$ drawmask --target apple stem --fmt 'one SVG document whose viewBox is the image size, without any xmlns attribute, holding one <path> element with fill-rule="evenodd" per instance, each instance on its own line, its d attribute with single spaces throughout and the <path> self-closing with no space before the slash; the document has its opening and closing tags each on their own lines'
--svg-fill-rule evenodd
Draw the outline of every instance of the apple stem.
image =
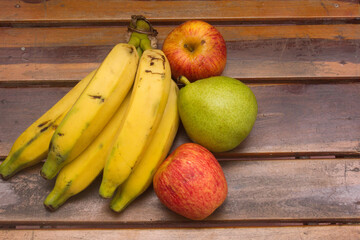
<svg viewBox="0 0 360 240">
<path fill-rule="evenodd" d="M 185 48 L 191 52 L 195 51 L 194 50 L 193 46 L 186 44 L 184 44 L 184 48 Z"/>
<path fill-rule="evenodd" d="M 191 82 L 184 76 L 179 76 L 177 80 L 178 83 L 182 83 L 186 85 L 190 84 Z"/>
</svg>

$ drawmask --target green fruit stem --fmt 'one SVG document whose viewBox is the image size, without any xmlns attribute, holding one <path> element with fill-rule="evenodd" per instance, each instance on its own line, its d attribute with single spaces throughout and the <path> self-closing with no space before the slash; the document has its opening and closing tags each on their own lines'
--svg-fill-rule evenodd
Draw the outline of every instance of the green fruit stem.
<svg viewBox="0 0 360 240">
<path fill-rule="evenodd" d="M 143 50 L 139 47 L 136 48 L 136 49 L 138 53 L 139 56 L 141 56 L 143 52 Z"/>
<path fill-rule="evenodd" d="M 178 83 L 182 83 L 186 85 L 190 84 L 191 82 L 184 76 L 180 76 L 178 79 Z"/>
<path fill-rule="evenodd" d="M 139 47 L 140 43 L 140 39 L 136 36 L 133 35 L 135 34 L 131 34 L 131 36 L 128 42 L 128 44 L 135 46 L 137 48 Z"/>
<path fill-rule="evenodd" d="M 145 17 L 141 16 L 137 16 L 136 15 L 132 16 L 132 21 L 131 21 L 129 26 L 129 30 L 131 33 L 130 39 L 129 39 L 128 43 L 136 47 L 139 54 L 141 57 L 142 52 L 148 49 L 152 49 L 151 42 L 149 38 L 150 35 L 155 36 L 157 35 L 157 30 L 153 29 L 149 21 L 147 21 Z"/>
</svg>

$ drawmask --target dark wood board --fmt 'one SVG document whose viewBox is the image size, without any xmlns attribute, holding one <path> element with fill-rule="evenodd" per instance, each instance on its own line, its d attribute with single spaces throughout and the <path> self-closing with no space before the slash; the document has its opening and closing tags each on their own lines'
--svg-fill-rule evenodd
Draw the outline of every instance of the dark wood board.
<svg viewBox="0 0 360 240">
<path fill-rule="evenodd" d="M 40 24 L 64 24 L 119 23 L 128 22 L 131 15 L 135 14 L 139 15 L 143 15 L 153 21 L 165 22 L 178 21 L 184 21 L 190 19 L 200 19 L 212 21 L 269 21 L 280 20 L 288 22 L 294 20 L 315 20 L 319 21 L 330 20 L 353 20 L 359 17 L 359 3 L 355 0 L 338 1 L 334 0 L 328 1 L 322 1 L 318 0 L 308 1 L 281 0 L 273 1 L 253 1 L 249 0 L 241 1 L 190 1 L 170 1 L 126 1 L 114 0 L 103 2 L 85 0 L 75 1 L 67 0 L 63 1 L 57 0 L 46 1 L 38 0 L 29 0 L 25 1 L 1 1 L 0 8 L 4 11 L 0 18 L 0 23 L 5 24 L 21 24 L 25 23 Z"/>
<path fill-rule="evenodd" d="M 208 0 L 158 1 L 28 0 L 0 1 L 0 163 L 7 155 L 13 142 L 22 131 L 64 95 L 82 78 L 97 67 L 116 43 L 125 41 L 126 29 L 132 14 L 145 15 L 159 31 L 157 47 L 161 48 L 165 38 L 176 26 L 190 19 L 204 20 L 214 25 L 223 35 L 227 43 L 228 59 L 224 75 L 236 78 L 248 84 L 258 99 L 259 111 L 254 128 L 249 137 L 233 151 L 215 154 L 223 169 L 229 186 L 229 192 L 225 203 L 204 221 L 191 221 L 175 214 L 162 205 L 151 187 L 121 214 L 109 210 L 109 202 L 98 195 L 101 175 L 85 191 L 71 199 L 56 212 L 49 212 L 43 205 L 43 201 L 54 185 L 54 180 L 46 181 L 39 174 L 41 163 L 23 171 L 7 181 L 0 179 L 0 239 L 56 239 L 63 238 L 96 239 L 168 239 L 170 235 L 175 239 L 299 239 L 359 239 L 360 231 L 360 84 L 360 0 L 318 0 L 310 1 L 288 0 L 242 0 L 230 1 Z M 181 126 L 172 149 L 190 140 Z M 327 225 L 329 226 L 304 227 L 303 225 Z"/>
<path fill-rule="evenodd" d="M 360 222 L 360 216 L 360 170 L 360 159 L 289 160 L 239 161 L 222 161 L 221 165 L 224 171 L 228 184 L 228 195 L 223 205 L 216 210 L 211 216 L 201 222 L 188 220 L 172 212 L 160 203 L 151 187 L 120 214 L 112 212 L 108 207 L 109 201 L 101 198 L 98 194 L 98 190 L 101 178 L 97 179 L 88 189 L 71 199 L 63 206 L 55 212 L 50 212 L 45 209 L 42 202 L 53 186 L 53 181 L 44 180 L 39 174 L 40 166 L 34 167 L 23 172 L 7 181 L 0 181 L 0 192 L 2 200 L 0 204 L 0 225 L 39 225 L 58 226 L 65 225 L 74 227 L 84 225 L 88 227 L 94 226 L 126 228 L 139 227 L 213 227 L 236 226 L 242 223 L 257 222 L 270 222 L 274 223 L 295 222 Z"/>
<path fill-rule="evenodd" d="M 85 46 L 109 46 L 114 45 L 119 42 L 125 42 L 127 26 L 75 26 L 73 27 L 40 27 L 18 28 L 4 27 L 0 28 L 0 36 L 3 41 L 0 43 L 2 48 L 40 47 L 44 47 Z M 223 36 L 225 40 L 230 42 L 256 40 L 296 38 L 337 40 L 339 43 L 343 40 L 352 40 L 360 38 L 359 28 L 359 24 L 304 24 L 300 25 L 292 24 L 272 24 L 250 25 L 229 25 L 213 24 Z M 154 24 L 154 28 L 158 31 L 157 39 L 161 44 L 166 37 L 178 24 L 167 25 L 161 24 Z"/>
<path fill-rule="evenodd" d="M 246 140 L 235 149 L 229 152 L 217 154 L 221 159 L 254 156 L 260 157 L 283 156 L 291 156 L 289 157 L 316 155 L 359 155 L 360 149 L 360 83 L 352 84 L 292 84 L 262 85 L 249 85 L 254 92 L 258 102 L 258 116 L 252 131 Z M 0 122 L 0 155 L 3 159 L 8 153 L 13 143 L 20 134 L 34 121 L 61 98 L 70 88 L 0 88 L 0 111 L 1 115 Z M 174 143 L 174 148 L 185 142 L 190 141 L 181 127 Z"/>
<path fill-rule="evenodd" d="M 269 82 L 288 81 L 341 81 L 348 80 L 357 81 L 360 76 L 360 25 L 354 24 L 350 25 L 305 25 L 293 26 L 283 25 L 249 27 L 251 26 L 219 26 L 219 30 L 227 41 L 227 64 L 223 75 L 233 77 L 248 82 L 254 82 L 265 81 Z M 67 28 L 30 28 L 20 29 L 6 28 L 0 29 L 0 36 L 5 40 L 0 45 L 0 86 L 17 86 L 25 84 L 71 85 L 98 66 L 116 43 L 125 41 L 126 28 L 122 27 L 109 27 L 75 28 L 69 27 Z M 159 34 L 159 48 L 161 48 L 164 39 L 175 26 L 162 26 L 158 28 Z"/>
</svg>

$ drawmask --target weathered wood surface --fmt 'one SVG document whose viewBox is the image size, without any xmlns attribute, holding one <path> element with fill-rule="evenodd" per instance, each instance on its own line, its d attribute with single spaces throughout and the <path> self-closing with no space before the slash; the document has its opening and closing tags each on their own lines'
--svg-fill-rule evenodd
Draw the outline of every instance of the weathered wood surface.
<svg viewBox="0 0 360 240">
<path fill-rule="evenodd" d="M 258 101 L 258 116 L 252 131 L 248 138 L 237 148 L 229 152 L 216 155 L 220 158 L 233 158 L 249 156 L 288 156 L 333 155 L 360 155 L 360 83 L 352 84 L 294 84 L 250 85 Z M 20 134 L 34 121 L 61 98 L 70 88 L 0 88 L 0 111 L 2 116 L 0 120 L 0 157 L 4 158 L 8 153 L 13 143 Z M 182 128 L 180 130 L 174 144 L 174 148 L 185 142 L 190 141 Z"/>
<path fill-rule="evenodd" d="M 43 201 L 52 188 L 55 181 L 46 181 L 39 174 L 40 166 L 34 167 L 21 173 L 7 181 L 2 181 L 0 185 L 1 200 L 0 207 L 0 225 L 62 225 L 92 225 L 96 227 L 102 226 L 137 227 L 175 227 L 236 226 L 242 223 L 253 222 L 360 222 L 360 158 L 355 159 L 291 160 L 225 161 L 221 162 L 228 184 L 229 192 L 225 203 L 205 220 L 200 222 L 188 220 L 172 212 L 162 205 L 151 188 L 142 195 L 120 214 L 112 212 L 108 206 L 109 200 L 102 199 L 98 193 L 100 178 L 95 181 L 88 189 L 71 199 L 63 206 L 55 212 L 48 212 L 43 205 Z"/>
<path fill-rule="evenodd" d="M 224 36 L 228 49 L 228 60 L 224 75 L 237 78 L 249 84 L 255 93 L 259 104 L 259 114 L 253 130 L 248 138 L 235 150 L 218 155 L 229 185 L 229 194 L 225 203 L 204 221 L 190 221 L 168 210 L 160 203 L 152 189 L 148 190 L 121 214 L 112 213 L 108 207 L 109 201 L 98 197 L 99 178 L 85 191 L 74 197 L 56 212 L 51 213 L 45 209 L 42 202 L 53 187 L 54 181 L 45 181 L 39 174 L 41 164 L 26 170 L 7 181 L 0 180 L 0 228 L 25 227 L 37 228 L 41 226 L 59 228 L 64 230 L 0 230 L 0 239 L 45 239 L 72 238 L 117 239 L 123 237 L 139 239 L 196 238 L 203 239 L 359 239 L 359 225 L 347 226 L 244 228 L 239 226 L 290 225 L 308 223 L 360 223 L 360 47 L 360 4 L 358 0 L 300 1 L 295 0 L 255 1 L 171 1 L 110 1 L 10 0 L 0 2 L 0 162 L 7 155 L 13 142 L 20 133 L 59 99 L 80 79 L 96 68 L 114 45 L 125 40 L 126 27 L 132 14 L 141 14 L 147 17 L 159 32 L 158 38 L 160 49 L 166 36 L 175 26 L 189 19 L 203 19 L 215 25 Z M 189 140 L 181 127 L 172 149 Z"/>
<path fill-rule="evenodd" d="M 27 0 L 25 1 L 1 1 L 0 6 L 3 12 L 0 17 L 0 21 L 4 24 L 27 23 L 47 24 L 50 23 L 54 24 L 58 23 L 63 24 L 70 23 L 74 24 L 109 23 L 127 22 L 130 15 L 137 14 L 142 14 L 154 22 L 159 21 L 163 22 L 176 21 L 182 21 L 190 19 L 201 19 L 209 21 L 253 21 L 276 20 L 288 21 L 295 20 L 353 20 L 360 16 L 359 5 L 358 0 L 348 0 L 344 1 L 340 0 L 322 1 L 318 0 L 306 1 L 283 0 L 269 1 L 253 1 L 249 0 L 239 1 L 191 1 L 191 5 L 188 1 L 126 1 L 114 0 L 103 2 L 86 0 L 75 1 L 67 0 L 63 1 L 57 0 L 46 1 L 38 0 Z"/>
<path fill-rule="evenodd" d="M 117 43 L 126 41 L 125 33 L 128 27 L 122 26 L 93 26 L 81 27 L 55 27 L 12 28 L 8 27 L 0 28 L 1 46 L 5 48 L 30 47 L 41 47 L 84 46 L 111 46 Z M 266 39 L 307 38 L 310 42 L 310 39 L 325 39 L 337 41 L 346 40 L 358 40 L 360 35 L 358 24 L 345 24 L 333 24 L 327 25 L 323 24 L 281 25 L 272 24 L 260 25 L 246 25 L 240 24 L 236 25 L 216 24 L 214 25 L 221 33 L 226 41 L 232 42 L 237 41 L 245 41 Z M 161 44 L 166 37 L 177 25 L 165 25 L 153 24 L 158 31 L 157 38 Z"/>
<path fill-rule="evenodd" d="M 219 25 L 218 28 L 226 40 L 228 51 L 227 64 L 223 75 L 230 76 L 248 82 L 268 81 L 268 82 L 281 80 L 292 81 L 309 81 L 324 80 L 331 81 L 358 80 L 360 76 L 360 25 L 356 24 L 340 25 L 301 25 L 235 26 Z M 63 28 L 0 28 L 0 36 L 3 40 L 0 44 L 0 85 L 18 85 L 22 83 L 35 84 L 73 84 L 99 65 L 114 45 L 119 42 L 126 42 L 126 27 L 96 27 L 82 28 L 65 27 Z M 160 33 L 158 37 L 160 49 L 166 36 L 176 25 L 170 26 L 155 26 Z"/>
<path fill-rule="evenodd" d="M 255 240 L 318 240 L 337 240 L 341 239 L 352 240 L 358 240 L 360 237 L 360 228 L 357 224 L 356 226 L 320 226 L 298 227 L 278 227 L 256 228 L 225 228 L 185 229 L 133 229 L 89 230 L 50 230 L 8 230 L 0 231 L 0 238 L 4 240 L 30 240 L 34 239 L 41 240 L 74 239 L 88 239 L 109 240 L 128 239 L 137 240 L 141 239 L 152 240 L 168 240 L 170 235 L 173 240 L 191 239 L 222 240 L 236 240 L 240 239 Z"/>
</svg>

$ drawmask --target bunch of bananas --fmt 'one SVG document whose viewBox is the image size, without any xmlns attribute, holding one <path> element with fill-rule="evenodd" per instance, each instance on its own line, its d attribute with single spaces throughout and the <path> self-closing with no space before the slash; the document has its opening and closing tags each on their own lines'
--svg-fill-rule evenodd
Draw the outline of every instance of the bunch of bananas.
<svg viewBox="0 0 360 240">
<path fill-rule="evenodd" d="M 144 32 L 152 30 L 151 25 L 146 19 L 137 16 L 133 32 L 128 43 L 119 43 L 109 53 L 99 67 L 83 79 L 49 110 L 24 131 L 18 138 L 13 145 L 8 156 L 0 166 L 0 174 L 5 180 L 25 168 L 36 164 L 46 158 L 40 173 L 46 179 L 52 179 L 57 176 L 54 187 L 43 203 L 51 210 L 55 210 L 65 203 L 67 199 L 83 190 L 103 171 L 102 180 L 99 192 L 102 197 L 107 198 L 113 197 L 110 204 L 111 209 L 118 212 L 122 210 L 137 197 L 148 188 L 152 181 L 153 176 L 157 168 L 166 157 L 170 149 L 179 125 L 179 118 L 177 110 L 177 102 L 178 88 L 176 84 L 171 78 L 170 66 L 163 52 L 157 49 L 152 49 L 148 35 Z"/>
</svg>

